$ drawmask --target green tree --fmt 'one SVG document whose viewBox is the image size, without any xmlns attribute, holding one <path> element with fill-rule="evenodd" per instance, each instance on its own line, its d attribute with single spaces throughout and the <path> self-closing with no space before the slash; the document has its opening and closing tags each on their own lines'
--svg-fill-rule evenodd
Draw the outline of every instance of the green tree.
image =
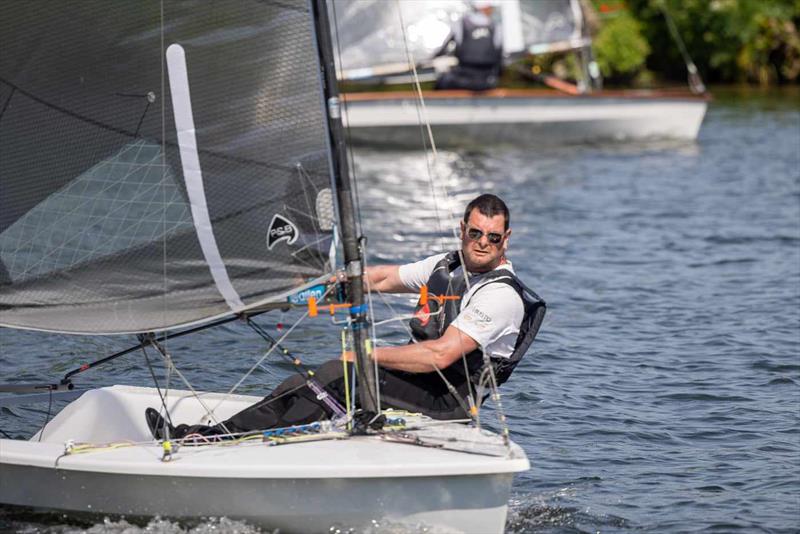
<svg viewBox="0 0 800 534">
<path fill-rule="evenodd" d="M 629 79 L 633 77 L 643 69 L 647 58 L 650 52 L 650 46 L 647 40 L 642 34 L 642 26 L 628 11 L 620 10 L 602 19 L 602 25 L 593 42 L 595 55 L 599 66 L 604 78 L 612 80 Z"/>
<path fill-rule="evenodd" d="M 643 25 L 643 33 L 653 49 L 647 61 L 647 66 L 671 79 L 686 79 L 686 70 L 679 49 L 667 29 L 664 13 L 665 9 L 673 19 L 689 53 L 705 79 L 714 82 L 747 81 L 765 83 L 798 81 L 800 70 L 800 0 L 628 0 L 627 5 L 631 12 Z"/>
</svg>

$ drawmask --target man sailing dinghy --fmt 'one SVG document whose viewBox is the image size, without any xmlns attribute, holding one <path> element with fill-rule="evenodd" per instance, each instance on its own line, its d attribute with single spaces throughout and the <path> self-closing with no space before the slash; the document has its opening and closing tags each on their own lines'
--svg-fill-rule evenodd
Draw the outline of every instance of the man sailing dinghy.
<svg viewBox="0 0 800 534">
<path fill-rule="evenodd" d="M 4 52 L 0 56 L 0 189 L 0 326 L 66 334 L 137 335 L 136 346 L 70 372 L 61 382 L 26 387 L 55 395 L 80 373 L 135 350 L 160 354 L 171 376 L 184 380 L 165 347 L 169 339 L 232 320 L 244 321 L 271 344 L 266 354 L 290 353 L 252 320 L 267 309 L 288 306 L 287 298 L 327 280 L 333 272 L 334 233 L 341 234 L 348 285 L 347 315 L 360 371 L 356 385 L 360 405 L 370 413 L 381 410 L 366 345 L 367 310 L 362 293 L 363 256 L 340 120 L 326 9 L 323 0 L 222 1 L 201 5 L 159 2 L 109 4 L 98 0 L 76 3 L 29 2 L 6 10 L 0 24 Z M 382 521 L 440 526 L 466 532 L 502 532 L 513 474 L 529 468 L 524 452 L 507 438 L 469 424 L 443 423 L 413 414 L 384 414 L 382 429 L 372 417 L 359 429 L 351 404 L 337 421 L 271 430 L 219 444 L 153 439 L 142 415 L 147 406 L 159 406 L 176 421 L 221 422 L 258 399 L 234 395 L 196 392 L 187 382 L 185 390 L 120 386 L 90 390 L 62 410 L 30 440 L 0 439 L 0 503 L 97 514 L 186 518 L 225 516 L 288 532 L 327 532 L 332 526 L 357 529 Z M 6 391 L 27 389 L 16 383 Z"/>
<path fill-rule="evenodd" d="M 441 420 L 466 419 L 476 412 L 484 395 L 475 395 L 485 381 L 486 371 L 491 370 L 498 385 L 506 381 L 527 351 L 537 334 L 545 313 L 545 303 L 518 279 L 506 254 L 511 233 L 509 211 L 504 202 L 494 194 L 483 194 L 468 203 L 461 226 L 461 250 L 436 255 L 412 264 L 374 266 L 365 271 L 365 286 L 381 293 L 408 293 L 423 290 L 430 296 L 421 298 L 410 324 L 413 343 L 391 347 L 377 347 L 368 355 L 375 368 L 383 406 L 422 414 Z M 219 438 L 281 426 L 300 425 L 338 416 L 347 397 L 347 376 L 353 370 L 334 359 L 322 365 L 311 378 L 303 375 L 290 377 L 261 401 L 216 425 L 181 425 L 175 428 L 152 407 L 144 413 L 155 438 L 198 436 Z M 352 363 L 355 355 L 347 351 L 342 358 Z M 456 365 L 462 358 L 465 366 Z"/>
</svg>

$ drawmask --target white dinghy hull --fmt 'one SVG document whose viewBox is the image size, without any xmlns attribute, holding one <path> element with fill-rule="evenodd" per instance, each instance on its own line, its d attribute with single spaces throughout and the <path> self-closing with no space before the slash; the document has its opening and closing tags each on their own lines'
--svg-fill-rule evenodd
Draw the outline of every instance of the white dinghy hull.
<svg viewBox="0 0 800 534">
<path fill-rule="evenodd" d="M 607 92 L 589 95 L 575 96 L 540 90 L 495 90 L 482 93 L 462 91 L 425 92 L 425 115 L 430 124 L 437 147 L 491 147 L 497 145 L 533 146 L 608 141 L 675 139 L 690 141 L 696 139 L 706 111 L 708 98 L 684 94 L 645 92 Z M 422 134 L 427 135 L 419 126 L 421 111 L 415 92 L 390 92 L 386 93 L 351 93 L 346 95 L 346 121 L 353 144 L 416 148 L 423 148 Z"/>
<path fill-rule="evenodd" d="M 426 447 L 390 441 L 375 435 L 268 446 L 260 441 L 178 448 L 170 462 L 162 462 L 162 447 L 150 440 L 143 413 L 146 406 L 160 406 L 155 389 L 116 386 L 90 391 L 62 411 L 47 427 L 41 441 L 0 440 L 0 503 L 68 511 L 147 517 L 194 518 L 224 516 L 283 532 L 329 532 L 331 527 L 362 529 L 375 524 L 396 524 L 458 532 L 503 532 L 513 474 L 530 467 L 524 453 L 515 443 L 507 450 L 497 435 L 452 423 L 442 424 L 426 418 L 408 418 L 409 432 L 431 446 Z M 188 393 L 171 391 L 167 402 L 175 420 L 199 423 L 204 412 L 199 402 Z M 132 441 L 129 445 L 64 455 L 66 440 L 94 443 Z M 222 420 L 258 399 L 236 395 L 224 401 L 214 413 Z M 212 408 L 224 397 L 217 394 L 202 394 L 203 401 Z"/>
</svg>

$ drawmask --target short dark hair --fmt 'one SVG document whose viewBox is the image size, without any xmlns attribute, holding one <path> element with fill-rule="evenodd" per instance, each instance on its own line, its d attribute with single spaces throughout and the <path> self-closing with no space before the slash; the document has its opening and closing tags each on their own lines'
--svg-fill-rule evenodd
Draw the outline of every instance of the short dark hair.
<svg viewBox="0 0 800 534">
<path fill-rule="evenodd" d="M 510 216 L 509 211 L 504 201 L 495 195 L 491 194 L 482 194 L 471 201 L 467 206 L 464 213 L 464 222 L 468 223 L 470 215 L 473 209 L 477 209 L 483 215 L 490 218 L 500 214 L 504 215 L 504 229 L 507 231 L 510 225 Z"/>
</svg>

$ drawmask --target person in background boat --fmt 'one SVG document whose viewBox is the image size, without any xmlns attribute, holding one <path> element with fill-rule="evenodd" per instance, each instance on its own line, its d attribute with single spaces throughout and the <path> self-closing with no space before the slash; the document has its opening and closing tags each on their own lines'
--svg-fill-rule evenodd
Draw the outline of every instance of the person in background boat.
<svg viewBox="0 0 800 534">
<path fill-rule="evenodd" d="M 484 355 L 488 357 L 498 383 L 503 383 L 530 346 L 544 316 L 544 302 L 518 280 L 506 255 L 511 233 L 509 212 L 504 202 L 496 195 L 482 194 L 469 203 L 460 224 L 461 250 L 435 255 L 414 263 L 368 267 L 365 274 L 365 284 L 370 291 L 389 293 L 417 293 L 426 285 L 429 296 L 426 303 L 419 302 L 410 325 L 413 341 L 405 345 L 376 347 L 371 356 L 377 365 L 381 406 L 423 413 L 435 419 L 468 419 L 473 409 L 468 399 L 475 399 L 479 384 L 485 384 L 488 378 Z M 170 426 L 170 436 L 180 438 L 190 434 L 213 435 L 237 433 L 308 423 L 331 417 L 333 412 L 306 383 L 306 378 L 298 374 L 286 380 L 264 399 L 216 426 Z M 345 403 L 345 367 L 349 372 L 354 353 L 346 352 L 341 358 L 324 363 L 315 372 L 315 381 L 340 403 Z M 164 422 L 156 410 L 149 408 L 145 415 L 155 437 L 161 438 Z M 476 403 L 482 402 L 484 396 L 479 393 Z"/>
<path fill-rule="evenodd" d="M 458 60 L 458 64 L 438 78 L 435 88 L 440 90 L 451 89 L 464 89 L 476 91 L 488 90 L 497 86 L 502 64 L 502 45 L 503 39 L 501 30 L 494 22 L 492 18 L 494 7 L 492 2 L 487 0 L 473 0 L 472 11 L 465 14 L 460 21 L 455 24 L 446 40 L 433 57 L 447 54 L 454 42 L 453 54 Z"/>
</svg>

